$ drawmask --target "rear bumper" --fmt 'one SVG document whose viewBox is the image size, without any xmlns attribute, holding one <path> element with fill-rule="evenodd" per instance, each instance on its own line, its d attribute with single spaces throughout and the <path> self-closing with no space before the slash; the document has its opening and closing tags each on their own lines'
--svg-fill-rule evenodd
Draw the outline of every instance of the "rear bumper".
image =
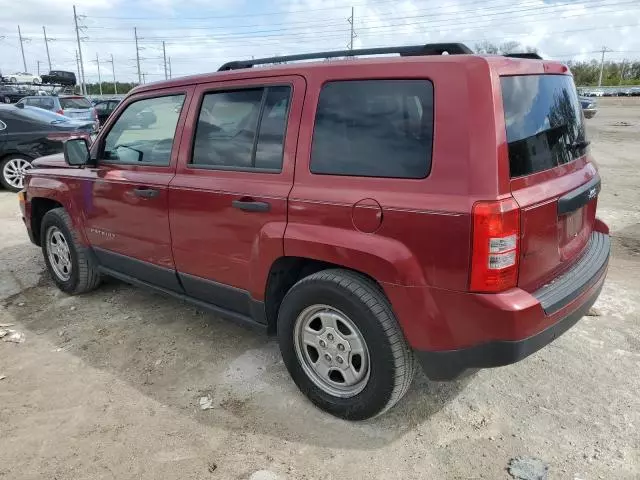
<svg viewBox="0 0 640 480">
<path fill-rule="evenodd" d="M 610 244 L 608 235 L 602 231 L 593 233 L 590 243 L 583 256 L 570 270 L 535 292 L 530 293 L 518 288 L 497 294 L 481 294 L 447 291 L 424 287 L 412 287 L 384 286 L 407 338 L 428 377 L 434 380 L 449 380 L 458 377 L 468 369 L 488 368 L 511 364 L 523 359 L 545 346 L 570 328 L 584 315 L 597 299 L 605 280 L 608 266 Z M 416 316 L 417 311 L 425 312 L 423 317 Z"/>
<path fill-rule="evenodd" d="M 439 351 L 415 351 L 416 355 L 425 373 L 431 380 L 442 381 L 455 379 L 469 369 L 489 368 L 503 366 L 515 363 L 538 351 L 564 333 L 578 322 L 588 311 L 598 297 L 602 288 L 602 282 L 577 309 L 542 331 L 527 338 L 519 340 L 499 340 L 457 350 Z"/>
</svg>

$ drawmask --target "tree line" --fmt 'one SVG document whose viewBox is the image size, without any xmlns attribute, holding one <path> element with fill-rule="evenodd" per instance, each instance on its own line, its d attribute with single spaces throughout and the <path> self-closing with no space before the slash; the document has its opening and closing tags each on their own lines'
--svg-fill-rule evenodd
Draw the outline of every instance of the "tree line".
<svg viewBox="0 0 640 480">
<path fill-rule="evenodd" d="M 605 61 L 603 68 L 602 85 L 607 86 L 630 85 L 640 85 L 640 61 L 634 61 L 624 60 L 622 61 Z M 600 70 L 600 62 L 596 59 L 588 61 L 570 61 L 566 62 L 570 69 L 574 77 L 575 84 L 579 86 L 593 86 L 598 85 Z M 535 47 L 521 45 L 519 42 L 512 41 L 496 44 L 487 41 L 483 41 L 475 45 L 475 51 L 478 53 L 491 54 L 505 54 L 525 52 L 532 53 L 538 53 Z"/>
<path fill-rule="evenodd" d="M 640 61 L 625 61 L 605 61 L 603 69 L 602 86 L 631 85 L 640 85 Z M 598 84 L 600 69 L 600 62 L 596 59 L 588 61 L 570 61 L 566 63 L 573 73 L 575 84 L 579 86 L 594 86 Z M 530 46 L 524 46 L 516 41 L 509 41 L 498 44 L 485 41 L 475 44 L 474 52 L 488 54 L 505 54 L 526 52 L 527 53 L 537 53 L 537 48 Z M 138 84 L 133 82 L 116 82 L 117 94 L 126 94 Z M 102 82 L 102 91 L 104 95 L 114 94 L 113 82 Z M 88 95 L 98 95 L 100 91 L 99 85 L 95 83 L 86 84 Z M 79 93 L 79 85 L 76 89 Z"/>
</svg>

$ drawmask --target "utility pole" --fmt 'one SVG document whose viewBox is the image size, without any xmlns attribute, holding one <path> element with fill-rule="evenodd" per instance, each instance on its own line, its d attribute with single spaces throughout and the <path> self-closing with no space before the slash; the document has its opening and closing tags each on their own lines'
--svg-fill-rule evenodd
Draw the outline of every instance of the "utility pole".
<svg viewBox="0 0 640 480">
<path fill-rule="evenodd" d="M 112 64 L 112 67 L 113 83 L 114 89 L 114 94 L 117 94 L 116 78 L 115 73 L 115 66 L 113 56 L 113 54 L 111 54 L 111 61 L 108 60 L 106 61 Z"/>
<path fill-rule="evenodd" d="M 165 45 L 165 41 L 162 42 L 163 48 L 163 52 L 164 66 L 164 70 L 165 80 L 169 79 L 168 78 L 167 65 L 166 50 Z"/>
<path fill-rule="evenodd" d="M 137 29 L 138 28 L 134 27 L 134 34 L 135 40 L 136 54 L 137 68 L 139 83 L 142 83 L 142 76 L 140 68 L 139 48 L 138 45 Z"/>
<path fill-rule="evenodd" d="M 80 66 L 78 52 L 76 49 L 75 53 L 76 63 L 78 75 L 78 79 L 80 79 Z M 82 87 L 80 84 L 80 92 L 82 95 Z M 74 86 L 74 90 L 75 92 L 75 88 Z"/>
<path fill-rule="evenodd" d="M 602 84 L 602 81 L 604 64 L 604 60 L 605 54 L 608 50 L 607 46 L 603 46 L 601 53 L 602 52 L 601 60 L 599 77 L 598 86 L 599 88 Z"/>
<path fill-rule="evenodd" d="M 37 60 L 37 76 L 40 76 L 40 65 L 41 61 L 39 60 Z"/>
<path fill-rule="evenodd" d="M 350 23 L 350 37 L 349 50 L 353 50 L 354 44 L 354 39 L 355 35 L 354 28 L 354 8 L 352 5 L 351 10 L 351 17 L 348 18 L 348 22 Z"/>
<path fill-rule="evenodd" d="M 43 26 L 43 31 L 45 44 L 48 62 L 49 68 L 49 72 L 52 69 L 50 55 L 48 45 L 49 40 L 47 38 L 45 26 Z"/>
<path fill-rule="evenodd" d="M 24 72 L 27 73 L 27 68 L 25 56 L 24 51 L 23 43 L 23 39 L 19 25 L 18 26 L 18 31 L 20 44 L 23 62 Z"/>
<path fill-rule="evenodd" d="M 77 40 L 79 60 L 80 71 L 81 81 L 81 93 L 85 95 L 87 94 L 85 78 L 84 71 L 83 60 L 81 46 L 78 23 L 76 10 L 76 6 L 73 4 L 74 20 Z"/>
<path fill-rule="evenodd" d="M 142 75 L 142 82 L 143 84 L 146 83 L 146 73 L 143 72 L 141 75 Z"/>
<path fill-rule="evenodd" d="M 172 77 L 171 61 L 171 57 L 169 57 L 168 60 L 169 75 L 169 79 L 173 78 Z"/>
<path fill-rule="evenodd" d="M 100 66 L 99 57 L 97 51 L 96 53 L 96 61 L 98 74 L 99 86 L 99 94 L 101 95 L 103 94 L 102 89 L 101 79 Z"/>
</svg>

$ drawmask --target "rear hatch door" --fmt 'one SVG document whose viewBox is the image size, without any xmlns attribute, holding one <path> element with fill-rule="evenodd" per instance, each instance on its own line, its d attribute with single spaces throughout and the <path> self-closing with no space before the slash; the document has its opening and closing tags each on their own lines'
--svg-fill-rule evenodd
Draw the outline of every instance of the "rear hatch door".
<svg viewBox="0 0 640 480">
<path fill-rule="evenodd" d="M 575 263 L 585 250 L 594 227 L 597 197 L 600 189 L 600 180 L 595 165 L 589 161 L 588 147 L 582 110 L 572 77 L 567 75 L 520 75 L 500 77 L 507 135 L 512 194 L 521 208 L 521 253 L 518 285 L 528 291 L 534 291 L 552 280 Z"/>
<path fill-rule="evenodd" d="M 75 96 L 71 97 L 60 97 L 59 99 L 64 115 L 70 118 L 82 120 L 93 120 L 93 107 L 87 98 L 80 96 Z"/>
</svg>

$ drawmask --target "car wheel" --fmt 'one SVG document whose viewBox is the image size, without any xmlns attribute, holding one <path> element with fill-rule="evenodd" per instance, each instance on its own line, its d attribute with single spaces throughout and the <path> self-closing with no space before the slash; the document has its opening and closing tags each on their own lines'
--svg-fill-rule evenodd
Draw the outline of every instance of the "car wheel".
<svg viewBox="0 0 640 480">
<path fill-rule="evenodd" d="M 71 294 L 77 294 L 91 291 L 99 285 L 101 280 L 97 263 L 91 251 L 78 241 L 78 236 L 67 213 L 64 208 L 56 208 L 47 212 L 42 219 L 41 228 L 41 244 L 46 265 L 51 277 L 61 291 Z"/>
<path fill-rule="evenodd" d="M 17 81 L 16 77 L 11 77 L 10 80 L 11 83 L 17 83 Z"/>
<path fill-rule="evenodd" d="M 300 280 L 285 296 L 278 317 L 278 340 L 284 363 L 297 386 L 316 406 L 335 416 L 350 420 L 362 420 L 382 414 L 398 402 L 408 390 L 415 372 L 415 361 L 413 353 L 405 339 L 387 299 L 375 283 L 365 277 L 350 271 L 336 269 L 322 271 Z"/>
<path fill-rule="evenodd" d="M 11 103 L 11 101 L 10 97 L 6 96 L 5 95 L 4 100 L 3 98 L 4 103 L 9 104 Z"/>
<path fill-rule="evenodd" d="M 0 184 L 6 189 L 15 192 L 21 191 L 24 185 L 24 175 L 32 166 L 28 158 L 20 156 L 10 156 L 0 161 Z"/>
<path fill-rule="evenodd" d="M 34 78 L 32 82 L 37 85 L 40 84 L 40 80 L 38 78 Z"/>
</svg>

